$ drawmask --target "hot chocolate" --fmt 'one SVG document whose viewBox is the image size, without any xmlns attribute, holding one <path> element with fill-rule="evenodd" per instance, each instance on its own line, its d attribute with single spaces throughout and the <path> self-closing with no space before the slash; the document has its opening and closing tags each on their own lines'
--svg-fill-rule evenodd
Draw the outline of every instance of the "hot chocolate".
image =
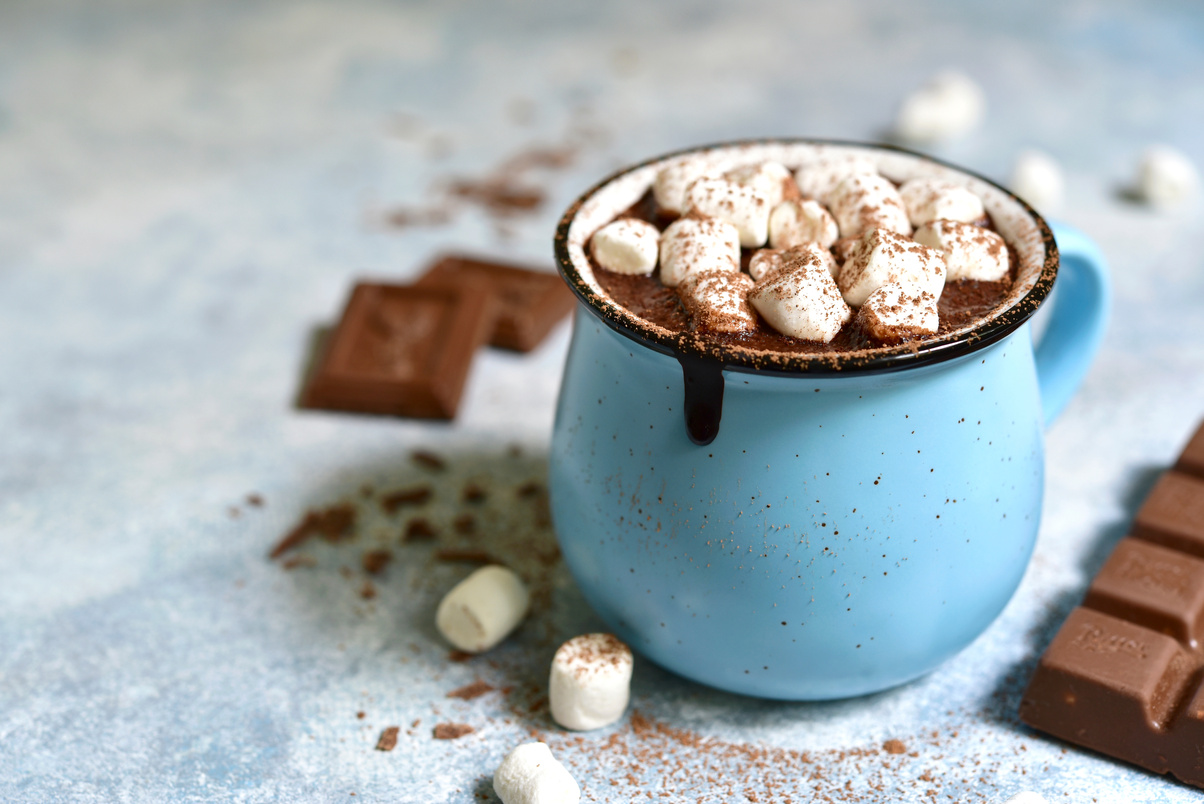
<svg viewBox="0 0 1204 804">
<path fill-rule="evenodd" d="M 598 285 L 616 303 L 642 320 L 671 333 L 691 333 L 717 345 L 793 355 L 840 353 L 919 343 L 973 326 L 1009 301 L 1017 274 L 1018 254 L 1000 235 L 982 200 L 965 186 L 944 178 L 887 176 L 864 157 L 818 155 L 792 166 L 771 160 L 740 162 L 738 154 L 721 159 L 701 155 L 665 164 L 641 198 L 592 235 L 587 251 Z"/>
</svg>

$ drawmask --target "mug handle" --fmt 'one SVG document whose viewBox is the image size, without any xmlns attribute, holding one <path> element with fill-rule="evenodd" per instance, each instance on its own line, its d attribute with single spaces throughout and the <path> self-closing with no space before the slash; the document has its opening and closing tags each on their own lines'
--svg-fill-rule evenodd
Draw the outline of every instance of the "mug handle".
<svg viewBox="0 0 1204 804">
<path fill-rule="evenodd" d="M 1056 294 L 1047 328 L 1035 348 L 1035 358 L 1045 423 L 1047 428 L 1062 411 L 1082 381 L 1103 339 L 1111 307 L 1112 289 L 1105 258 L 1093 241 L 1076 229 L 1060 224 L 1051 224 L 1060 256 L 1059 272 L 1056 281 Z"/>
</svg>

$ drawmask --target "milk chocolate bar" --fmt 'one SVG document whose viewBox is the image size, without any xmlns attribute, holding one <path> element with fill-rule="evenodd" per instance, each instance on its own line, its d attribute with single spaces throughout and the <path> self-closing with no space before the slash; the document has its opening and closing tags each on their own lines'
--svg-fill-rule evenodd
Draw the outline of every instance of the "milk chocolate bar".
<svg viewBox="0 0 1204 804">
<path fill-rule="evenodd" d="M 1019 715 L 1025 723 L 1060 738 L 1160 773 L 1168 773 L 1193 786 L 1204 787 L 1204 429 L 1202 425 L 1172 470 L 1161 478 L 1139 511 L 1129 535 L 1120 541 L 1092 584 L 1082 605 L 1074 609 L 1042 658 L 1022 700 Z"/>
<path fill-rule="evenodd" d="M 486 288 L 496 296 L 500 306 L 496 327 L 491 336 L 490 345 L 522 352 L 533 350 L 548 333 L 573 307 L 574 297 L 557 274 L 506 264 L 461 256 L 445 256 L 436 261 L 417 282 L 417 286 L 432 286 L 446 284 Z"/>
<path fill-rule="evenodd" d="M 457 287 L 445 286 L 419 287 L 361 282 L 355 286 L 342 317 L 302 395 L 302 407 L 430 418 L 454 418 L 474 353 L 490 335 L 496 323 L 497 305 L 488 290 L 470 286 Z"/>
</svg>

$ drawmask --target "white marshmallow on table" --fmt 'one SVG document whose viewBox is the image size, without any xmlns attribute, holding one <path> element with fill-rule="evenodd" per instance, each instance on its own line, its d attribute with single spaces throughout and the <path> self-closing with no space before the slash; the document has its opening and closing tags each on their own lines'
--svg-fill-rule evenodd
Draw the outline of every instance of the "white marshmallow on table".
<svg viewBox="0 0 1204 804">
<path fill-rule="evenodd" d="M 683 305 L 693 318 L 695 325 L 706 331 L 734 333 L 752 331 L 756 326 L 756 317 L 746 298 L 755 285 L 752 277 L 742 272 L 722 269 L 711 269 L 689 273 L 677 287 Z"/>
<path fill-rule="evenodd" d="M 1007 274 L 1009 267 L 1009 256 L 1004 239 L 995 232 L 972 224 L 948 220 L 938 219 L 925 224 L 916 231 L 914 240 L 918 243 L 943 253 L 946 267 L 946 281 L 969 279 L 985 281 L 999 281 Z"/>
<path fill-rule="evenodd" d="M 738 229 L 740 246 L 756 248 L 765 244 L 768 238 L 768 222 L 771 206 L 768 199 L 760 189 L 741 185 L 725 179 L 702 178 L 695 181 L 686 189 L 685 214 L 693 213 L 729 222 Z"/>
<path fill-rule="evenodd" d="M 1041 212 L 1056 211 L 1061 205 L 1064 192 L 1064 180 L 1062 171 L 1057 162 L 1049 155 L 1040 151 L 1028 150 L 1023 152 L 1017 157 L 1012 170 L 1009 186 L 1014 193 Z"/>
<path fill-rule="evenodd" d="M 877 174 L 857 174 L 846 177 L 830 192 L 828 206 L 838 225 L 841 237 L 857 236 L 871 229 L 884 229 L 910 236 L 912 228 L 902 199 L 895 185 L 885 178 Z"/>
<path fill-rule="evenodd" d="M 982 219 L 986 214 L 982 200 L 967 188 L 944 180 L 932 178 L 916 178 L 905 183 L 898 189 L 912 226 L 920 226 L 938 218 L 943 219 L 970 222 Z"/>
<path fill-rule="evenodd" d="M 727 222 L 709 218 L 683 217 L 669 225 L 661 235 L 659 255 L 660 267 L 660 279 L 663 285 L 675 288 L 690 272 L 713 269 L 739 271 L 741 258 L 739 234 L 735 226 Z"/>
<path fill-rule="evenodd" d="M 817 200 L 824 204 L 828 204 L 828 195 L 846 177 L 859 174 L 874 175 L 878 173 L 876 164 L 866 157 L 855 155 L 826 155 L 803 164 L 795 171 L 795 180 L 801 194 L 805 197 Z"/>
<path fill-rule="evenodd" d="M 901 105 L 895 124 L 895 133 L 904 140 L 920 143 L 930 143 L 954 138 L 968 132 L 977 126 L 983 117 L 985 109 L 985 96 L 980 86 L 967 76 L 958 72 L 951 71 L 936 75 L 922 87 L 906 97 Z"/>
<path fill-rule="evenodd" d="M 629 702 L 633 662 L 632 653 L 628 646 L 611 634 L 593 633 L 575 637 L 562 644 L 556 652 L 551 665 L 549 684 L 549 700 L 552 717 L 560 726 L 575 730 L 592 730 L 612 724 L 622 716 Z"/>
<path fill-rule="evenodd" d="M 839 238 L 839 231 L 835 220 L 827 210 L 818 202 L 812 199 L 783 201 L 772 208 L 769 219 L 769 246 L 774 249 L 784 249 L 810 242 L 814 242 L 825 248 L 829 248 Z"/>
<path fill-rule="evenodd" d="M 739 166 L 722 173 L 722 178 L 740 185 L 759 190 L 765 197 L 771 208 L 782 202 L 785 192 L 785 182 L 792 179 L 789 169 L 780 163 L 770 161 Z"/>
<path fill-rule="evenodd" d="M 602 268 L 617 273 L 635 275 L 648 275 L 655 269 L 658 257 L 660 231 L 656 227 L 645 221 L 633 218 L 621 218 L 606 225 L 593 234 L 590 241 L 591 254 Z"/>
<path fill-rule="evenodd" d="M 652 187 L 654 199 L 660 209 L 673 214 L 681 214 L 684 210 L 686 188 L 697 179 L 705 177 L 719 177 L 726 166 L 717 159 L 694 155 L 677 160 L 667 165 L 658 172 Z"/>
<path fill-rule="evenodd" d="M 807 242 L 788 249 L 762 249 L 755 252 L 750 259 L 749 273 L 755 281 L 759 282 L 769 279 L 774 274 L 788 266 L 799 256 L 813 255 L 823 263 L 834 277 L 839 269 L 835 258 L 830 251 L 813 242 Z"/>
<path fill-rule="evenodd" d="M 580 800 L 580 787 L 564 765 L 554 758 L 548 746 L 543 741 L 521 744 L 509 753 L 495 771 L 493 777 L 494 792 L 504 804 L 577 804 Z"/>
<path fill-rule="evenodd" d="M 875 290 L 866 300 L 858 312 L 858 320 L 863 331 L 879 343 L 894 344 L 912 337 L 934 334 L 938 331 L 939 321 L 936 296 L 929 292 L 897 283 L 890 283 Z"/>
<path fill-rule="evenodd" d="M 1041 795 L 1035 792 L 1029 791 L 1025 791 L 1012 796 L 1004 804 L 1047 804 L 1047 800 Z"/>
<path fill-rule="evenodd" d="M 946 271 L 944 258 L 941 252 L 917 243 L 908 238 L 887 230 L 875 229 L 866 233 L 852 256 L 841 268 L 838 274 L 837 283 L 846 302 L 853 307 L 860 307 L 873 292 L 884 285 L 894 283 L 909 285 L 931 293 L 939 299 L 945 280 Z"/>
<path fill-rule="evenodd" d="M 451 589 L 440 602 L 436 614 L 436 625 L 441 634 L 455 647 L 466 652 L 478 653 L 488 650 L 500 642 L 522 621 L 528 610 L 529 596 L 525 585 L 514 572 L 504 566 L 490 565 L 478 569 Z"/>
<path fill-rule="evenodd" d="M 1171 147 L 1159 145 L 1150 147 L 1144 152 L 1139 166 L 1135 190 L 1141 200 L 1156 207 L 1168 208 L 1187 201 L 1196 191 L 1199 180 L 1195 166 L 1183 153 Z"/>
<path fill-rule="evenodd" d="M 825 264 L 817 255 L 804 253 L 789 259 L 789 264 L 765 281 L 758 284 L 749 295 L 749 302 L 774 329 L 782 334 L 811 341 L 830 342 L 852 315 Z"/>
</svg>

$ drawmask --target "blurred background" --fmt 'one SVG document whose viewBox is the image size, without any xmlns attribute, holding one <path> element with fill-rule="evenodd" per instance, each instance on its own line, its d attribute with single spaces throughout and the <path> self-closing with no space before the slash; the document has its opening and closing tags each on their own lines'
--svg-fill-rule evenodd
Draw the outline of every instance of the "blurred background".
<svg viewBox="0 0 1204 804">
<path fill-rule="evenodd" d="M 986 113 L 969 132 L 916 147 L 1007 184 L 1018 154 L 1036 147 L 1057 161 L 1066 182 L 1062 201 L 1043 210 L 1093 236 L 1110 260 L 1117 289 L 1113 325 L 1092 374 L 1049 436 L 1048 498 L 1041 542 L 1026 584 L 995 627 L 946 669 L 901 690 L 846 704 L 779 706 L 708 692 L 641 664 L 635 705 L 668 723 L 714 739 L 828 753 L 833 787 L 878 785 L 895 801 L 930 800 L 924 775 L 949 777 L 937 800 L 998 800 L 1026 786 L 1062 800 L 1195 800 L 1192 790 L 1039 738 L 1015 722 L 1015 703 L 1038 654 L 1204 410 L 1202 209 L 1197 194 L 1155 209 L 1131 193 L 1143 150 L 1161 142 L 1204 165 L 1204 8 L 1197 2 L 640 2 L 77 2 L 53 0 L 0 5 L 0 448 L 0 798 L 25 801 L 318 800 L 467 801 L 491 797 L 488 776 L 509 745 L 547 724 L 503 701 L 431 704 L 476 675 L 496 684 L 539 682 L 547 646 L 529 635 L 491 666 L 453 667 L 427 620 L 453 569 L 397 565 L 370 604 L 338 569 L 359 558 L 323 553 L 312 572 L 284 574 L 264 556 L 305 510 L 353 494 L 361 485 L 409 482 L 407 451 L 423 446 L 455 456 L 460 474 L 541 475 L 568 333 L 564 325 L 534 354 L 481 353 L 454 425 L 300 412 L 292 406 L 317 331 L 333 322 L 356 278 L 413 279 L 441 251 L 466 251 L 551 268 L 552 229 L 568 203 L 613 170 L 663 152 L 734 137 L 807 136 L 890 142 L 902 100 L 942 70 L 958 70 L 981 86 Z M 697 775 L 669 776 L 651 759 L 612 789 L 612 768 L 584 747 L 569 764 L 595 800 L 659 790 L 671 801 L 741 800 Z M 551 633 L 570 635 L 595 623 L 566 576 L 553 572 Z M 899 736 L 922 752 L 913 763 L 864 769 L 843 754 Z M 478 735 L 450 744 L 427 739 L 433 711 L 481 724 Z M 382 727 L 420 719 L 424 725 L 391 755 L 371 750 Z M 757 787 L 763 802 L 792 789 L 789 756 L 776 769 L 779 792 Z M 715 764 L 719 778 L 745 778 L 748 767 Z M 697 751 L 661 746 L 688 766 Z M 252 491 L 268 500 L 262 511 L 244 501 Z"/>
</svg>

